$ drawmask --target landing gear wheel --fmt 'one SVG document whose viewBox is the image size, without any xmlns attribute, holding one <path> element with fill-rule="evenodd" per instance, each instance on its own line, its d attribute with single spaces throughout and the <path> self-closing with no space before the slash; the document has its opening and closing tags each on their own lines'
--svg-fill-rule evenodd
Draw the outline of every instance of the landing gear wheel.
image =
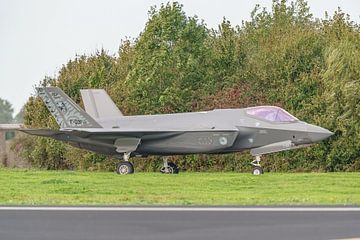
<svg viewBox="0 0 360 240">
<path fill-rule="evenodd" d="M 166 174 L 173 174 L 174 170 L 173 172 L 173 168 L 168 166 L 169 167 L 162 167 L 160 170 L 161 173 Z"/>
<path fill-rule="evenodd" d="M 134 173 L 134 168 L 132 163 L 128 162 L 123 162 L 119 163 L 116 169 L 116 172 L 121 175 L 132 174 Z"/>
<path fill-rule="evenodd" d="M 252 170 L 252 174 L 255 175 L 259 175 L 263 174 L 263 170 L 261 166 L 255 166 Z"/>
<path fill-rule="evenodd" d="M 175 163 L 171 162 L 169 162 L 168 165 L 169 166 L 172 168 L 173 168 L 173 174 L 178 174 L 179 173 L 179 169 L 177 165 Z"/>
<path fill-rule="evenodd" d="M 175 164 L 171 162 L 169 162 L 168 161 L 167 166 L 163 166 L 160 170 L 161 173 L 166 174 L 178 174 L 179 172 L 178 166 Z"/>
<path fill-rule="evenodd" d="M 255 160 L 254 160 L 250 163 L 254 166 L 252 172 L 253 175 L 259 175 L 263 174 L 263 169 L 260 164 L 261 159 L 261 155 L 256 155 L 255 158 Z"/>
</svg>

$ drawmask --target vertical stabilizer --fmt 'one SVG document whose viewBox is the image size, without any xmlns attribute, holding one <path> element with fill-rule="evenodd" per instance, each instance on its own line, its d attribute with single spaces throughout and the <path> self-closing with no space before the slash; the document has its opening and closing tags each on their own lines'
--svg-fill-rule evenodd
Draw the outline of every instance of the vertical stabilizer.
<svg viewBox="0 0 360 240">
<path fill-rule="evenodd" d="M 41 97 L 48 109 L 55 119 L 61 128 L 103 128 L 68 96 L 58 87 L 45 87 L 43 88 L 37 88 L 38 95 Z"/>
<path fill-rule="evenodd" d="M 95 119 L 99 119 L 117 117 L 122 117 L 123 115 L 119 109 L 117 107 L 105 90 L 101 89 L 86 89 L 82 90 L 79 91 L 81 91 L 82 99 L 84 104 L 85 110 L 89 115 Z"/>
</svg>

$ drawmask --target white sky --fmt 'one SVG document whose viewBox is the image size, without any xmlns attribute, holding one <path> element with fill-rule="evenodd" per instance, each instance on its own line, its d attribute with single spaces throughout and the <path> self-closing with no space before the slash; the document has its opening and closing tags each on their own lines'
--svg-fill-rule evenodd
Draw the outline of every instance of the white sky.
<svg viewBox="0 0 360 240">
<path fill-rule="evenodd" d="M 61 66 L 77 54 L 90 54 L 103 47 L 112 54 L 116 53 L 121 40 L 127 37 L 135 38 L 143 29 L 148 17 L 147 12 L 151 6 L 168 2 L 159 0 L 135 0 L 131 1 L 109 0 L 94 1 L 86 0 L 0 0 L 0 98 L 9 100 L 17 113 L 30 95 L 34 92 L 34 86 L 47 75 L 55 76 Z M 233 25 L 241 24 L 242 20 L 248 20 L 251 11 L 257 3 L 264 7 L 271 8 L 271 0 L 258 0 L 254 1 L 244 0 L 180 0 L 188 16 L 196 15 L 206 23 L 208 27 L 216 27 L 222 20 L 223 16 L 230 20 Z M 340 6 L 344 12 L 350 14 L 352 20 L 360 23 L 360 1 L 354 0 L 309 0 L 311 11 L 315 17 L 323 17 L 326 10 L 331 14 Z"/>
</svg>

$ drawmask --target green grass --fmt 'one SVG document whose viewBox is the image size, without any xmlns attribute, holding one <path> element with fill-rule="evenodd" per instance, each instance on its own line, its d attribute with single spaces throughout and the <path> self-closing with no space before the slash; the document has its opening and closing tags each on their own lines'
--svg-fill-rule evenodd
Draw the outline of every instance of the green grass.
<svg viewBox="0 0 360 240">
<path fill-rule="evenodd" d="M 7 205 L 23 204 L 30 205 L 171 205 L 307 205 L 330 205 L 334 204 L 343 205 L 360 205 L 360 173 L 267 173 L 261 176 L 253 176 L 249 173 L 181 173 L 177 175 L 163 175 L 159 173 L 137 173 L 133 175 L 119 176 L 114 173 L 100 172 L 43 171 L 33 170 L 12 170 L 0 169 L 0 204 Z"/>
</svg>

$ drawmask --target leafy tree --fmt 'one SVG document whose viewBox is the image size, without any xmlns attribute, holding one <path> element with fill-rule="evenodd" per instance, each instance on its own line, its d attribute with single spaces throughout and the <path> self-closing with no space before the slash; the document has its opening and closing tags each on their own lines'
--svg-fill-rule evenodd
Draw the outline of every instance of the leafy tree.
<svg viewBox="0 0 360 240">
<path fill-rule="evenodd" d="M 20 110 L 15 116 L 13 120 L 15 123 L 23 123 L 24 113 L 25 110 L 23 106 Z"/>
<path fill-rule="evenodd" d="M 283 107 L 304 121 L 326 127 L 336 134 L 329 140 L 308 148 L 265 156 L 265 168 L 271 171 L 339 171 L 360 169 L 360 98 L 360 27 L 339 9 L 333 16 L 320 20 L 313 19 L 306 1 L 300 0 L 289 2 L 282 0 L 274 0 L 270 10 L 262 9 L 257 5 L 251 14 L 251 20 L 234 27 L 225 17 L 216 29 L 208 29 L 204 23 L 195 17 L 188 17 L 183 10 L 182 5 L 176 2 L 164 4 L 158 8 L 152 7 L 149 12 L 149 18 L 144 30 L 136 40 L 122 40 L 117 56 L 112 56 L 102 49 L 89 56 L 79 56 L 63 65 L 57 77 L 42 79 L 41 85 L 55 85 L 60 87 L 81 106 L 80 88 L 105 88 L 124 114 L 139 114 L 181 112 L 219 108 L 237 108 L 258 105 L 277 105 Z M 99 169 L 114 169 L 113 159 L 74 148 L 51 139 L 27 137 L 21 141 L 23 154 L 35 166 L 51 169 L 73 168 L 94 170 Z M 248 153 L 213 156 L 199 155 L 183 157 L 172 157 L 184 168 L 190 170 L 239 171 L 249 170 L 250 157 Z M 32 96 L 25 105 L 24 124 L 34 128 L 50 128 L 57 129 L 57 125 L 40 99 Z M 148 171 L 157 169 L 160 162 L 156 157 L 149 160 L 135 162 L 137 168 Z"/>
<path fill-rule="evenodd" d="M 12 116 L 14 111 L 10 102 L 6 100 L 0 98 L 0 123 L 12 123 L 13 118 Z"/>
<path fill-rule="evenodd" d="M 146 25 L 145 29 L 141 34 L 136 42 L 133 65 L 126 80 L 126 84 L 129 89 L 128 102 L 134 113 L 150 113 L 169 112 L 190 111 L 193 104 L 195 104 L 204 91 L 211 90 L 212 84 L 208 74 L 208 54 L 209 50 L 206 44 L 208 32 L 204 24 L 199 22 L 196 17 L 186 17 L 181 5 L 175 2 L 162 5 L 158 11 L 154 6 L 149 12 L 150 18 Z"/>
<path fill-rule="evenodd" d="M 335 13 L 334 17 L 326 22 L 324 27 L 327 33 L 327 37 L 332 40 L 325 52 L 326 66 L 323 71 L 322 78 L 322 82 L 324 90 L 322 94 L 319 98 L 323 111 L 323 117 L 319 119 L 319 124 L 326 126 L 334 131 L 335 135 L 330 142 L 329 152 L 326 158 L 326 166 L 329 171 L 351 169 L 360 169 L 360 145 L 359 141 L 360 137 L 360 109 L 359 105 L 360 101 L 360 36 L 359 27 L 352 22 L 341 11 Z"/>
</svg>

